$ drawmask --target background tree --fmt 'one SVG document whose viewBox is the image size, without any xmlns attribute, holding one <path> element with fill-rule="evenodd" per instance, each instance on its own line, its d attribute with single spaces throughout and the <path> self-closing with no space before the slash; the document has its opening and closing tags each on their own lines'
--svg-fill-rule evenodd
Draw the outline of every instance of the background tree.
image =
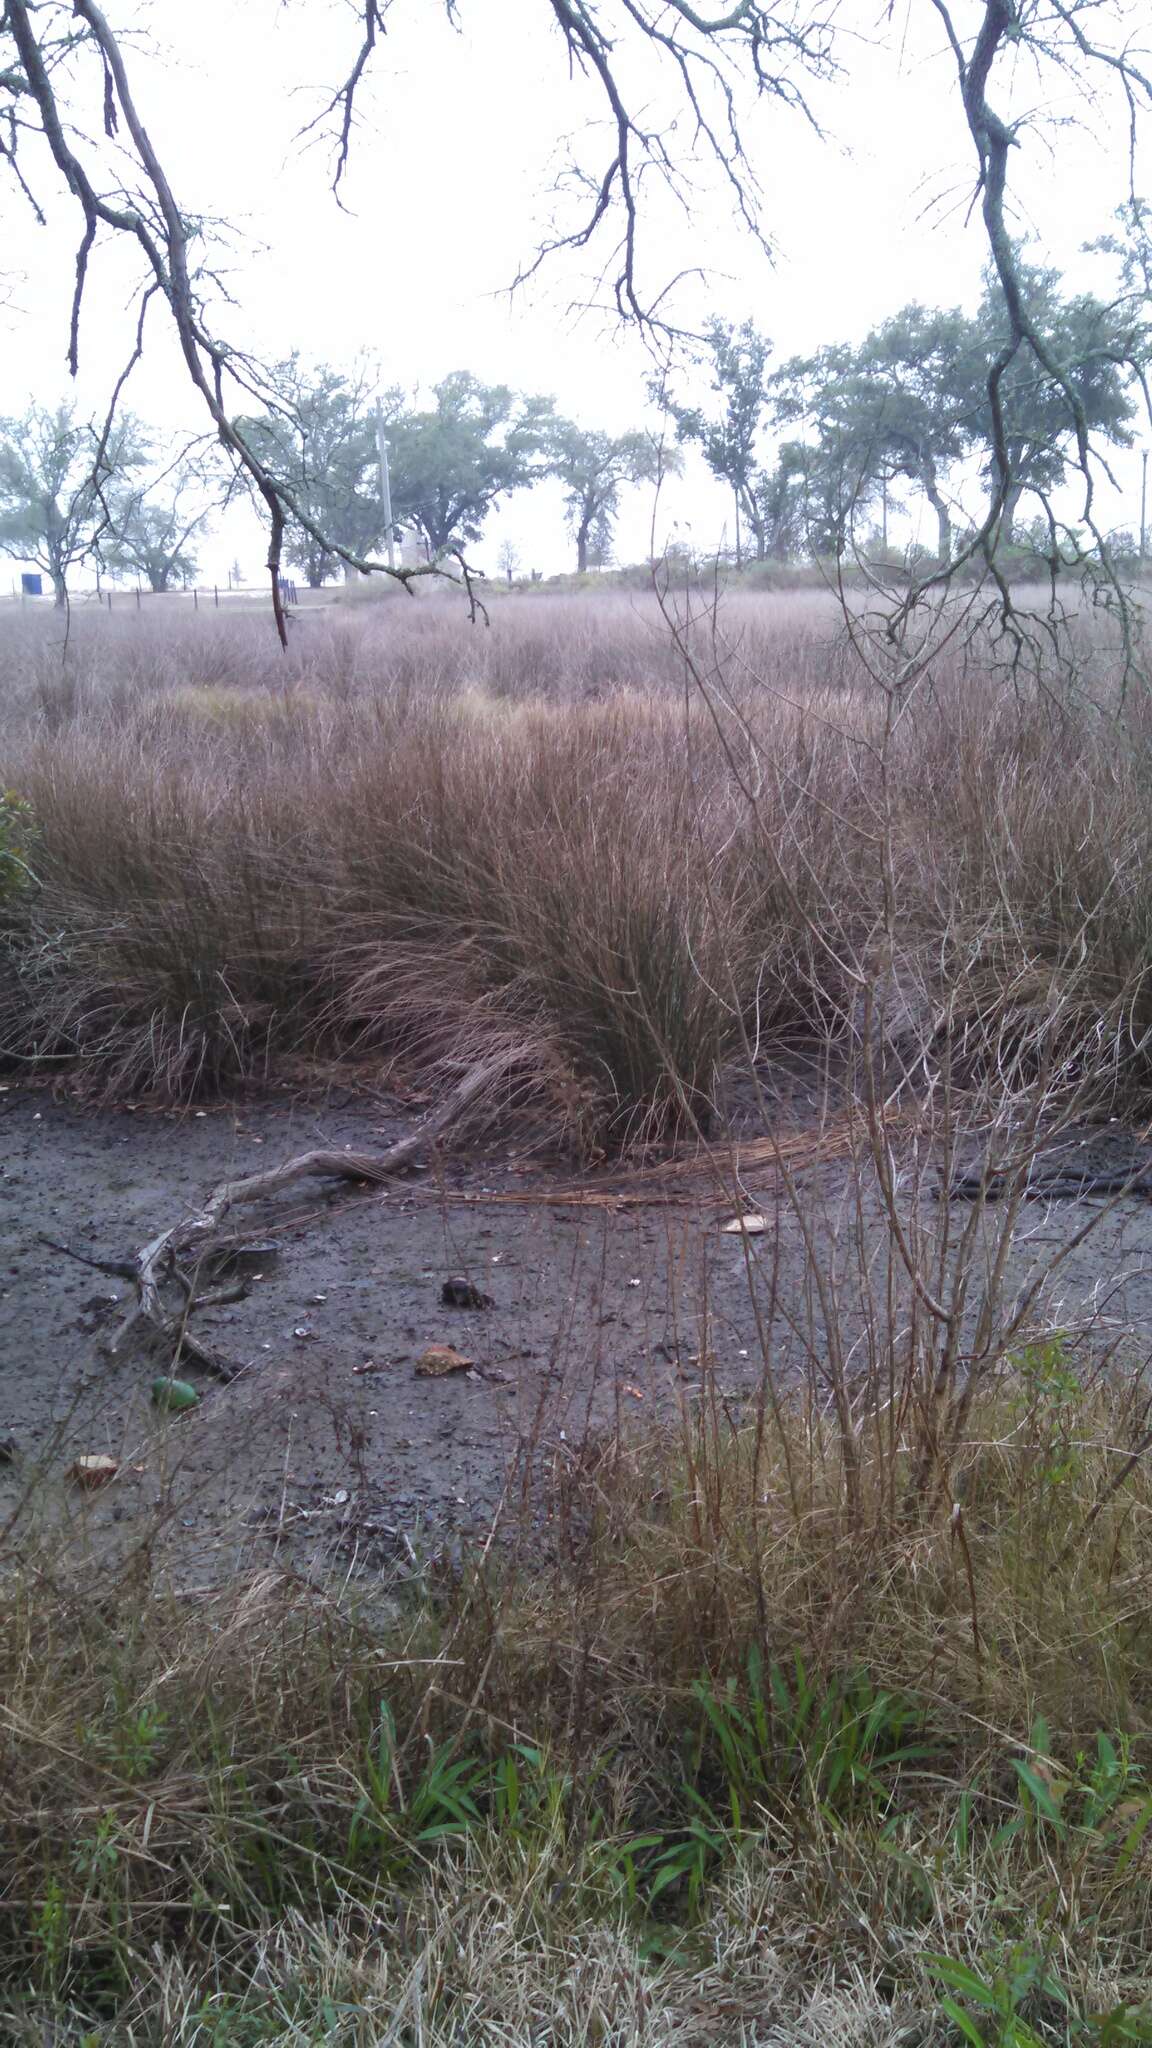
<svg viewBox="0 0 1152 2048">
<path fill-rule="evenodd" d="M 306 363 L 295 353 L 272 368 L 267 379 L 273 399 L 265 413 L 236 423 L 268 472 L 288 494 L 310 524 L 290 516 L 284 544 L 285 560 L 304 575 L 310 588 L 318 588 L 338 569 L 341 548 L 357 556 L 369 555 L 383 540 L 383 515 L 378 485 L 375 419 L 375 381 L 365 365 L 348 371 Z M 401 404 L 401 394 L 393 389 L 383 400 L 385 419 L 390 422 Z"/>
<path fill-rule="evenodd" d="M 599 430 L 586 430 L 563 420 L 557 427 L 552 446 L 552 471 L 566 487 L 565 511 L 576 542 L 578 574 L 611 561 L 620 493 L 625 485 L 657 481 L 663 468 L 678 467 L 675 457 L 663 454 L 652 437 L 640 431 L 613 437 Z"/>
<path fill-rule="evenodd" d="M 835 345 L 787 364 L 775 380 L 782 417 L 808 421 L 817 439 L 810 470 L 823 472 L 826 488 L 837 479 L 840 496 L 837 530 L 846 538 L 861 514 L 899 478 L 907 478 L 922 490 L 937 522 L 937 561 L 944 565 L 951 559 L 953 508 L 947 489 L 948 473 L 966 456 L 978 431 L 978 386 L 987 369 L 979 331 L 961 312 L 926 309 L 914 303 L 871 332 L 859 346 Z"/>
<path fill-rule="evenodd" d="M 505 576 L 509 587 L 513 582 L 520 564 L 520 553 L 515 543 L 509 536 L 500 542 L 497 558 L 498 567 Z"/>
<path fill-rule="evenodd" d="M 549 398 L 517 396 L 508 386 L 486 386 L 466 371 L 454 372 L 433 389 L 434 404 L 426 410 L 398 411 L 389 424 L 392 505 L 396 524 L 417 531 L 432 561 L 451 548 L 477 539 L 495 503 L 549 473 L 548 451 L 554 429 L 553 401 Z"/>
<path fill-rule="evenodd" d="M 812 518 L 809 451 L 796 440 L 781 445 L 775 465 L 760 471 L 755 482 L 757 508 L 762 530 L 765 557 L 784 562 L 801 554 L 809 541 Z"/>
<path fill-rule="evenodd" d="M 1128 293 L 1118 301 L 1105 301 L 1088 292 L 1066 297 L 1058 270 L 1028 263 L 1017 252 L 1015 264 L 1023 311 L 1032 339 L 1016 348 L 998 376 L 995 408 L 989 394 L 988 371 L 1012 343 L 1012 318 L 995 274 L 988 274 L 976 322 L 982 354 L 982 373 L 972 394 L 979 434 L 986 453 L 983 465 L 995 503 L 1002 499 L 998 528 L 999 544 L 1011 546 L 1020 500 L 1028 492 L 1047 502 L 1051 493 L 1085 465 L 1081 437 L 1093 436 L 1113 445 L 1130 446 L 1137 396 L 1152 355 L 1145 307 Z"/>
<path fill-rule="evenodd" d="M 195 578 L 199 566 L 192 544 L 194 536 L 204 531 L 214 506 L 205 499 L 205 478 L 201 465 L 188 463 L 166 473 L 161 479 L 111 494 L 109 529 L 99 544 L 103 565 L 117 573 L 134 573 L 145 578 L 153 593 L 167 592 L 175 582 Z"/>
<path fill-rule="evenodd" d="M 66 603 L 68 576 L 77 566 L 95 554 L 110 525 L 112 490 L 142 465 L 145 446 L 136 420 L 125 413 L 106 434 L 94 422 L 78 420 L 71 405 L 46 408 L 33 404 L 20 418 L 0 420 L 0 553 L 34 563 L 50 579 L 57 605 Z"/>
<path fill-rule="evenodd" d="M 653 393 L 674 420 L 679 440 L 698 444 L 712 473 L 732 490 L 736 509 L 736 559 L 740 567 L 743 555 L 741 524 L 752 534 L 756 559 L 764 558 L 766 537 L 757 489 L 761 469 L 759 443 L 771 406 L 768 366 L 773 347 L 748 318 L 739 327 L 715 318 L 707 327 L 704 360 L 710 372 L 715 403 L 708 409 L 685 404 L 661 389 Z"/>
</svg>

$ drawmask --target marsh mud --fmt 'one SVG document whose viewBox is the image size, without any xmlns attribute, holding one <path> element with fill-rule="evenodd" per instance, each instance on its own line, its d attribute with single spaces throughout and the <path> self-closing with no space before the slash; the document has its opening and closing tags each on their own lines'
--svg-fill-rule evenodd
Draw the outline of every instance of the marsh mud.
<svg viewBox="0 0 1152 2048">
<path fill-rule="evenodd" d="M 507 1141 L 453 1151 L 370 1191 L 309 1181 L 243 1217 L 253 1239 L 274 1248 L 256 1262 L 247 1299 L 196 1315 L 196 1332 L 243 1369 L 227 1386 L 187 1368 L 202 1398 L 189 1414 L 160 1415 L 149 1395 L 159 1362 L 138 1346 L 110 1358 L 107 1345 L 132 1302 L 131 1282 L 89 1268 L 44 1241 L 117 1261 L 194 1207 L 217 1181 L 251 1172 L 313 1146 L 387 1146 L 422 1115 L 419 1102 L 336 1091 L 273 1095 L 176 1115 L 128 1107 L 99 1114 L 14 1082 L 0 1092 L 0 1526 L 15 1507 L 63 1519 L 94 1555 L 162 1542 L 184 1577 L 201 1578 L 287 1550 L 301 1570 L 322 1557 L 373 1568 L 490 1524 L 502 1506 L 519 1506 L 545 1474 L 569 1467 L 620 1417 L 640 1430 L 692 1403 L 706 1373 L 733 1414 L 757 1397 L 766 1302 L 773 1302 L 772 1359 L 782 1375 L 818 1369 L 819 1325 L 801 1226 L 754 1163 L 744 1171 L 745 1207 L 763 1207 L 771 1227 L 754 1241 L 721 1233 L 734 1202 L 714 1178 L 655 1168 L 627 1184 L 602 1174 L 582 1180 Z M 1044 1316 L 1093 1333 L 1101 1347 L 1152 1338 L 1152 1200 L 1125 1197 L 1061 1264 L 1045 1292 Z M 834 1156 L 805 1161 L 802 1118 L 791 1141 L 819 1213 L 820 1258 L 846 1274 L 858 1269 L 847 1166 Z M 1028 1202 L 1013 1259 L 1020 1273 L 1074 1238 L 1092 1211 L 1091 1198 Z M 117 1479 L 91 1494 L 65 1476 L 79 1454 L 114 1458 Z M 422 1354 L 448 1345 L 472 1362 L 469 1370 L 419 1375 Z M 444 1301 L 444 1280 L 460 1277 L 493 1303 L 480 1310 Z M 1131 1155 L 1130 1140 L 1093 1135 L 1093 1157 Z M 852 1321 L 860 1282 L 841 1282 Z"/>
</svg>

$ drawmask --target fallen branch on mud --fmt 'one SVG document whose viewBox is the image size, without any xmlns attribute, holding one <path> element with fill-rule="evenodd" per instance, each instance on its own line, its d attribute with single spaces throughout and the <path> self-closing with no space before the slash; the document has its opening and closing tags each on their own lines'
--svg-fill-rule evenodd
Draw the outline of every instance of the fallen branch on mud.
<svg viewBox="0 0 1152 2048">
<path fill-rule="evenodd" d="M 497 1080 L 508 1064 L 505 1053 L 476 1065 L 416 1130 L 381 1152 L 359 1152 L 322 1148 L 299 1154 L 266 1171 L 216 1185 L 201 1208 L 153 1238 L 118 1269 L 129 1273 L 136 1289 L 135 1305 L 108 1347 L 109 1356 L 122 1355 L 131 1339 L 142 1331 L 170 1348 L 173 1368 L 183 1357 L 227 1383 L 245 1369 L 221 1357 L 189 1332 L 187 1323 L 195 1307 L 220 1303 L 221 1294 L 200 1294 L 202 1272 L 235 1256 L 238 1241 L 220 1242 L 215 1233 L 235 1207 L 269 1198 L 304 1178 L 325 1177 L 372 1183 L 385 1180 L 414 1162 Z M 180 1298 L 170 1305 L 173 1290 Z"/>
</svg>

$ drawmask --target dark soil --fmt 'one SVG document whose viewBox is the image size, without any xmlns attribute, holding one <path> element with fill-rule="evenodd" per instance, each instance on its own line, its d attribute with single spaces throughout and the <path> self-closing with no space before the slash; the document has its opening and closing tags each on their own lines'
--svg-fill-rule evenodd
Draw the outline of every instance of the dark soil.
<svg viewBox="0 0 1152 2048">
<path fill-rule="evenodd" d="M 520 1156 L 509 1143 L 449 1156 L 371 1192 L 308 1183 L 242 1220 L 255 1238 L 275 1243 L 243 1303 L 197 1315 L 196 1332 L 246 1369 L 227 1387 L 182 1367 L 203 1398 L 191 1414 L 159 1416 L 149 1385 L 164 1363 L 136 1347 L 110 1361 L 103 1349 L 133 1297 L 130 1282 L 93 1271 L 41 1242 L 43 1235 L 97 1258 L 122 1259 L 188 1210 L 220 1179 L 250 1172 L 314 1145 L 385 1145 L 411 1127 L 420 1107 L 330 1094 L 302 1102 L 288 1095 L 179 1115 L 127 1109 L 99 1115 L 14 1083 L 0 1092 L 0 1522 L 25 1495 L 46 1514 L 74 1518 L 77 1539 L 102 1554 L 154 1539 L 159 1524 L 184 1576 L 200 1577 L 285 1550 L 301 1568 L 320 1555 L 381 1567 L 484 1525 L 543 1468 L 579 1459 L 586 1441 L 622 1415 L 639 1426 L 692 1399 L 707 1351 L 721 1396 L 735 1408 L 753 1396 L 762 1376 L 743 1242 L 716 1227 L 730 1209 L 719 1189 L 656 1175 L 644 1201 L 599 1206 L 552 1200 L 574 1177 Z M 1059 1270 L 1047 1306 L 1057 1316 L 1143 1341 L 1152 1333 L 1152 1201 L 1126 1198 Z M 806 1273 L 799 1227 L 786 1212 L 747 1251 L 799 1317 Z M 1089 1212 L 1082 1200 L 1027 1204 L 1020 1265 L 1071 1237 Z M 112 1485 L 88 1495 L 66 1476 L 73 1458 L 108 1452 L 121 1467 Z M 426 1348 L 448 1344 L 474 1362 L 472 1371 L 419 1377 L 415 1366 Z M 837 1256 L 837 1167 L 821 1167 L 829 1261 Z M 803 1340 L 788 1343 L 785 1314 L 773 1344 L 777 1367 L 797 1371 L 805 1362 Z M 479 1293 L 492 1307 L 455 1306 L 444 1298 L 445 1280 L 460 1278 Z M 1126 1142 L 1092 1137 L 1094 1160 Z"/>
</svg>

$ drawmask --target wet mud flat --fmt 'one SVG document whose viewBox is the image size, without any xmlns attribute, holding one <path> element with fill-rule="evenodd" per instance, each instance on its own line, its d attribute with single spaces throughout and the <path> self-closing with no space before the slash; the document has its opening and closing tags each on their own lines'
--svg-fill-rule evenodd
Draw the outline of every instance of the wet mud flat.
<svg viewBox="0 0 1152 2048">
<path fill-rule="evenodd" d="M 722 1233 L 732 1202 L 719 1184 L 658 1173 L 626 1198 L 519 1155 L 514 1140 L 449 1153 L 369 1191 L 308 1181 L 243 1217 L 253 1238 L 278 1248 L 257 1266 L 247 1299 L 196 1315 L 195 1332 L 243 1369 L 225 1386 L 188 1367 L 201 1399 L 186 1415 L 159 1413 L 149 1396 L 158 1360 L 136 1344 L 110 1359 L 106 1345 L 132 1303 L 131 1282 L 92 1270 L 42 1240 L 119 1260 L 195 1207 L 219 1180 L 252 1173 L 315 1145 L 382 1149 L 419 1120 L 417 1105 L 347 1095 L 270 1098 L 176 1115 L 125 1109 L 97 1114 L 55 1099 L 47 1089 L 7 1085 L 0 1100 L 0 1523 L 21 1499 L 68 1520 L 95 1555 L 163 1537 L 182 1574 L 203 1578 L 273 1554 L 387 1570 L 457 1532 L 483 1530 L 543 1470 L 561 1468 L 622 1419 L 641 1430 L 691 1405 L 703 1382 L 735 1413 L 758 1396 L 764 1299 L 773 1296 L 772 1357 L 777 1374 L 812 1371 L 811 1272 L 799 1222 L 763 1179 L 761 1198 L 770 1229 L 754 1240 Z M 1049 1319 L 1152 1346 L 1152 1201 L 1138 1194 L 1121 1200 L 1057 1269 L 1043 1305 Z M 1088 1196 L 1026 1203 L 1013 1256 L 1020 1270 L 1075 1237 L 1093 1208 Z M 811 1168 L 830 1263 L 842 1254 L 853 1227 L 844 1167 L 832 1159 Z M 92 1494 L 65 1478 L 77 1455 L 114 1459 L 116 1480 Z M 423 1355 L 447 1346 L 471 1363 L 438 1376 L 417 1371 Z M 459 1277 L 493 1304 L 479 1309 L 444 1301 L 444 1281 Z M 1093 1139 L 1093 1164 L 1132 1154 L 1120 1135 Z M 758 1201 L 755 1168 L 744 1180 L 749 1207 Z"/>
</svg>

